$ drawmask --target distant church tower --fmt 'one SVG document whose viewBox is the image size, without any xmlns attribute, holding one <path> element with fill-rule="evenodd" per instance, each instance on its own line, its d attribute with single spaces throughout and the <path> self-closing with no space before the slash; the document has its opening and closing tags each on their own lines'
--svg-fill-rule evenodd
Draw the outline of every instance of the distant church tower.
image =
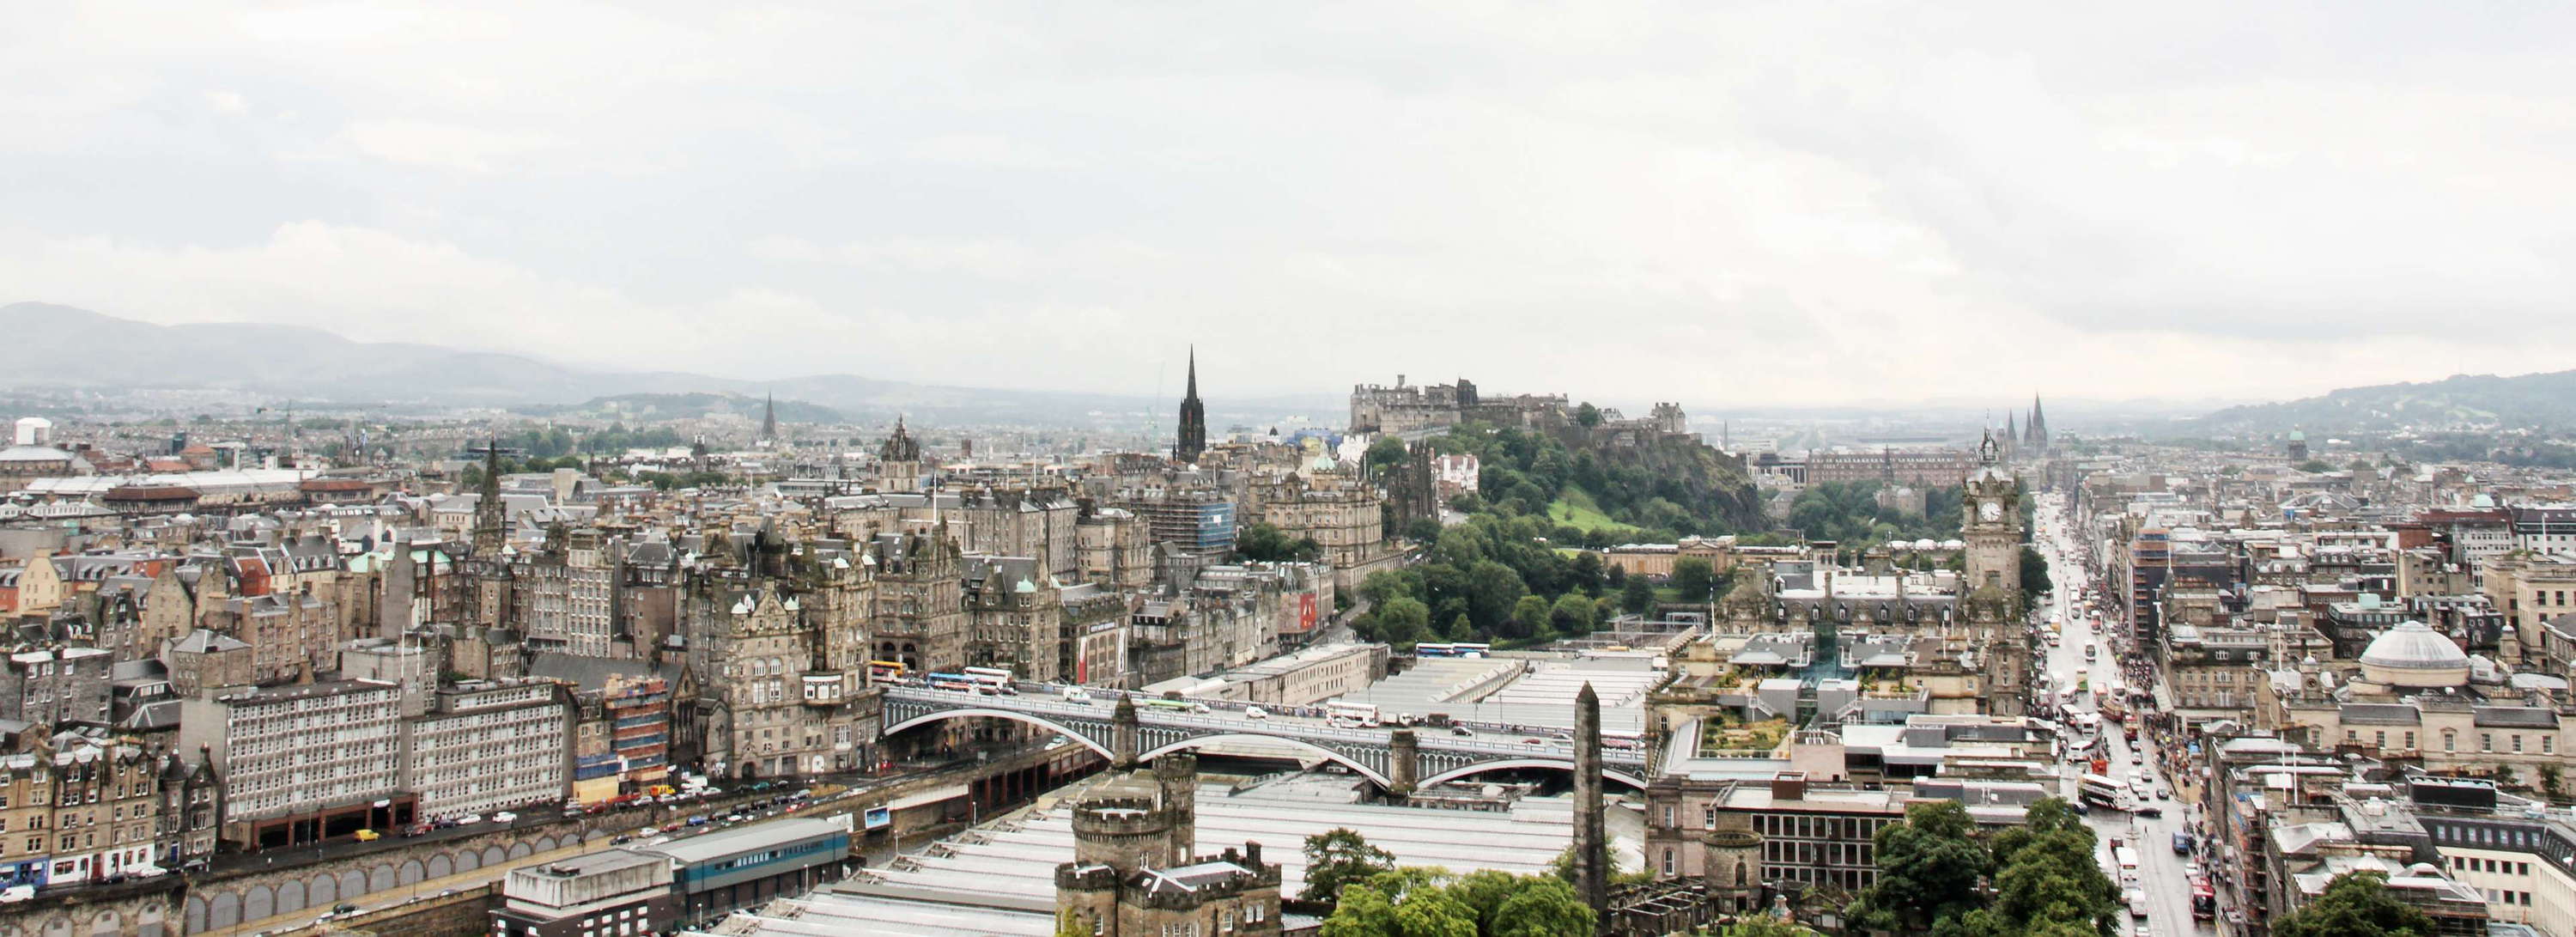
<svg viewBox="0 0 2576 937">
<path fill-rule="evenodd" d="M 2025 427 L 2025 448 L 2032 453 L 2045 454 L 2048 450 L 2050 443 L 2050 435 L 2046 425 L 2044 413 L 2039 396 L 2035 394 Z"/>
<path fill-rule="evenodd" d="M 1179 407 L 1178 435 L 1173 450 L 1173 460 L 1185 463 L 1195 463 L 1206 448 L 1206 432 L 1204 406 L 1198 395 L 1195 376 L 1194 347 L 1190 353 L 1186 391 Z"/>
<path fill-rule="evenodd" d="M 759 435 L 760 442 L 765 445 L 774 445 L 779 439 L 778 427 L 775 409 L 774 392 L 767 395 L 765 402 L 764 415 Z"/>
<path fill-rule="evenodd" d="M 909 437 L 903 416 L 899 416 L 892 433 L 879 449 L 878 478 L 877 486 L 880 491 L 893 492 L 908 492 L 921 490 L 920 446 Z"/>
</svg>

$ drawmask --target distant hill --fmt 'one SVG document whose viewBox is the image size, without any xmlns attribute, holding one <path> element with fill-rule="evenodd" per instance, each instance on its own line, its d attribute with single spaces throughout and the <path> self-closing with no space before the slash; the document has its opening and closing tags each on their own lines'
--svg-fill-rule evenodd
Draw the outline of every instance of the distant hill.
<svg viewBox="0 0 2576 937">
<path fill-rule="evenodd" d="M 2561 431 L 2576 427 L 2576 370 L 2505 377 L 2490 375 L 2461 375 L 2434 382 L 2392 384 L 2340 389 L 2321 396 L 2283 402 L 2226 408 L 2190 424 L 2200 430 L 2275 433 L 2297 428 L 2313 433 L 2373 433 L 2403 430 L 2473 429 L 2526 427 Z"/>
<path fill-rule="evenodd" d="M 518 408 L 521 412 L 542 416 L 575 415 L 640 422 L 730 414 L 756 421 L 761 419 L 770 400 L 765 396 L 729 393 L 694 392 L 690 393 L 637 393 L 594 398 L 577 405 L 531 405 Z M 838 410 L 798 400 L 776 399 L 776 417 L 783 423 L 839 424 L 850 421 Z"/>
<path fill-rule="evenodd" d="M 1119 425 L 1143 428 L 1167 423 L 1173 401 L 1133 395 L 1007 390 L 913 384 L 838 373 L 753 381 L 679 372 L 598 372 L 520 355 L 462 350 L 422 344 L 357 342 L 320 329 L 251 323 L 157 325 L 60 305 L 23 301 L 0 307 L 0 336 L 7 336 L 8 365 L 0 370 L 0 390 L 214 389 L 269 394 L 317 403 L 511 407 L 586 406 L 626 398 L 758 397 L 775 392 L 784 422 L 883 421 L 901 413 L 927 424 Z M 1257 424 L 1295 413 L 1337 414 L 1337 398 L 1227 399 L 1219 394 L 1210 400 L 1211 422 Z M 790 400 L 813 410 L 787 411 Z"/>
</svg>

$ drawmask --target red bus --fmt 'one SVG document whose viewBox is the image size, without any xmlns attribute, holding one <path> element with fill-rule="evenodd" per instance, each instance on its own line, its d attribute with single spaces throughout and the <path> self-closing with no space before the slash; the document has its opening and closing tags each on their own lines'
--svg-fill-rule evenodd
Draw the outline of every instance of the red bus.
<svg viewBox="0 0 2576 937">
<path fill-rule="evenodd" d="M 2214 890 L 2206 876 L 2198 876 L 2191 879 L 2192 913 L 2194 918 L 2200 920 L 2210 920 L 2215 918 L 2215 905 Z"/>
</svg>

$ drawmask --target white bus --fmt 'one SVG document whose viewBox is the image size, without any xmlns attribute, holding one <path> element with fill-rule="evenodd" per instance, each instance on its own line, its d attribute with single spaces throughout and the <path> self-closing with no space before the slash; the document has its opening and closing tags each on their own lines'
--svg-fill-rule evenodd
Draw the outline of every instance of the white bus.
<svg viewBox="0 0 2576 937">
<path fill-rule="evenodd" d="M 2114 849 L 2113 853 L 2120 877 L 2123 882 L 2134 882 L 2139 873 L 2139 857 L 2133 846 L 2123 845 Z"/>
<path fill-rule="evenodd" d="M 988 695 L 1003 694 L 1016 694 L 1016 690 L 1012 687 L 1013 676 L 1010 670 L 1001 668 L 981 667 L 965 667 L 960 673 L 975 684 L 977 691 Z"/>
<path fill-rule="evenodd" d="M 1333 700 L 1326 705 L 1327 724 L 1339 728 L 1362 727 L 1374 727 L 1380 724 L 1378 707 L 1373 704 Z"/>
</svg>

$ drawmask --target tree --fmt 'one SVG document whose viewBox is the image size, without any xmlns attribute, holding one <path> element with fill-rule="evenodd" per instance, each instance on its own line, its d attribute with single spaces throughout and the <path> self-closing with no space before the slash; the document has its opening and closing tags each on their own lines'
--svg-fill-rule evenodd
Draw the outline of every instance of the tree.
<svg viewBox="0 0 2576 937">
<path fill-rule="evenodd" d="M 2299 471 L 2313 474 L 2327 472 L 2332 470 L 2331 466 L 2321 460 L 2311 459 L 2294 466 Z"/>
<path fill-rule="evenodd" d="M 1406 444 L 1400 439 L 1390 435 L 1379 439 L 1370 445 L 1364 454 L 1363 461 L 1366 467 L 1372 471 L 1403 463 L 1408 455 Z"/>
<path fill-rule="evenodd" d="M 1322 937 L 1477 937 L 1478 931 L 1472 912 L 1442 889 L 1418 889 L 1398 902 L 1370 883 L 1353 883 L 1344 890 L 1334 912 L 1321 927 Z"/>
<path fill-rule="evenodd" d="M 1708 600 L 1713 594 L 1716 582 L 1714 567 L 1708 559 L 1692 556 L 1682 556 L 1674 560 L 1670 583 L 1682 602 L 1695 602 Z"/>
<path fill-rule="evenodd" d="M 1590 634 L 1597 625 L 1593 602 L 1578 593 L 1570 591 L 1558 598 L 1551 608 L 1548 616 L 1550 625 L 1557 634 L 1568 636 L 1580 636 Z"/>
<path fill-rule="evenodd" d="M 1604 579 L 1609 588 L 1624 588 L 1624 583 L 1627 578 L 1624 567 L 1613 564 L 1607 566 L 1604 572 Z"/>
<path fill-rule="evenodd" d="M 1909 805 L 1905 821 L 1882 828 L 1874 837 L 1879 869 L 1878 879 L 1851 905 L 1850 916 L 1862 927 L 1911 933 L 1927 933 L 1934 922 L 1977 910 L 1978 882 L 1989 868 L 1990 856 L 1973 835 L 1974 825 L 1961 802 L 1943 800 Z"/>
<path fill-rule="evenodd" d="M 1425 544 L 1435 542 L 1442 529 L 1439 521 L 1433 518 L 1421 517 L 1412 520 L 1405 527 L 1404 536 L 1413 542 Z"/>
<path fill-rule="evenodd" d="M 1399 596 L 1378 607 L 1373 614 L 1375 639 L 1389 644 L 1409 645 L 1421 642 L 1429 637 L 1430 610 L 1424 603 L 1409 597 Z"/>
<path fill-rule="evenodd" d="M 1245 560 L 1267 562 L 1311 562 L 1322 555 L 1322 547 L 1310 537 L 1291 540 L 1281 529 L 1265 522 L 1256 522 L 1241 529 L 1238 534 L 1235 548 L 1238 555 Z"/>
<path fill-rule="evenodd" d="M 1544 597 L 1535 595 L 1524 595 L 1516 602 L 1511 619 L 1511 634 L 1515 637 L 1532 637 L 1544 635 L 1550 627 L 1549 620 L 1551 609 L 1550 603 Z"/>
<path fill-rule="evenodd" d="M 2537 770 L 2542 792 L 2552 800 L 2562 799 L 2564 795 L 2562 770 L 2555 763 L 2542 764 L 2542 766 Z"/>
<path fill-rule="evenodd" d="M 1574 415 L 1574 419 L 1577 424 L 1586 428 L 1597 427 L 1603 420 L 1602 412 L 1594 405 L 1588 402 L 1584 402 L 1577 406 Z"/>
<path fill-rule="evenodd" d="M 1482 628 L 1490 630 L 1499 628 L 1515 609 L 1515 604 L 1527 591 L 1522 578 L 1510 567 L 1492 560 L 1479 560 L 1467 567 L 1464 586 L 1470 617 Z"/>
<path fill-rule="evenodd" d="M 2049 574 L 2049 567 L 2045 557 L 2037 550 L 2028 546 L 2022 546 L 2018 558 L 2021 588 L 2027 605 L 2027 597 L 2051 591 L 2053 584 Z"/>
<path fill-rule="evenodd" d="M 2272 933 L 2278 937 L 2431 937 L 2434 932 L 2433 922 L 2423 912 L 2388 895 L 2385 874 L 2374 870 L 2344 874 L 2335 878 L 2317 898 L 2273 922 Z"/>
<path fill-rule="evenodd" d="M 1334 901 L 1341 895 L 1345 886 L 1360 882 L 1395 868 L 1394 857 L 1384 850 L 1367 843 L 1362 835 L 1348 828 L 1336 828 L 1306 838 L 1302 849 L 1308 867 L 1301 899 L 1309 901 Z"/>
<path fill-rule="evenodd" d="M 1582 902 L 1572 885 L 1554 877 L 1518 876 L 1520 886 L 1503 893 L 1506 897 L 1491 915 L 1479 918 L 1488 937 L 1557 937 L 1561 935 L 1593 933 L 1596 925 L 1596 913 Z"/>
<path fill-rule="evenodd" d="M 1068 908 L 1058 913 L 1055 937 L 1093 937 L 1095 930 Z"/>
<path fill-rule="evenodd" d="M 1620 602 L 1622 609 L 1632 614 L 1646 614 L 1654 607 L 1656 599 L 1654 587 L 1643 576 L 1627 577 L 1621 588 Z"/>
</svg>

